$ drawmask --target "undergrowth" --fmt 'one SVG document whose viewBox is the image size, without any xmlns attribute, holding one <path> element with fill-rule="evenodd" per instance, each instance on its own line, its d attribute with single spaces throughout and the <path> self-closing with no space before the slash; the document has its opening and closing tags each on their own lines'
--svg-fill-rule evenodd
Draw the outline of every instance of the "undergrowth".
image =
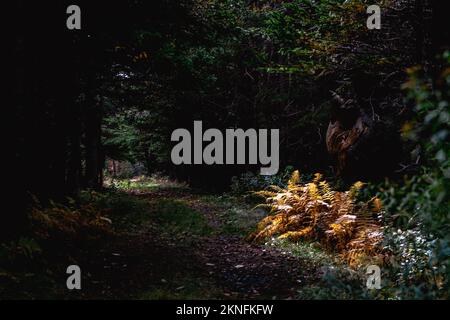
<svg viewBox="0 0 450 320">
<path fill-rule="evenodd" d="M 294 241 L 304 240 L 320 242 L 328 251 L 337 253 L 352 266 L 357 267 L 365 264 L 369 261 L 383 263 L 382 249 L 380 245 L 383 238 L 379 217 L 382 211 L 381 202 L 378 198 L 374 198 L 367 202 L 357 202 L 357 194 L 364 184 L 358 181 L 346 192 L 333 191 L 328 183 L 322 179 L 321 174 L 317 174 L 311 183 L 300 184 L 300 175 L 296 170 L 289 181 L 287 188 L 281 188 L 277 186 L 272 186 L 273 191 L 267 190 L 257 192 L 257 194 L 266 197 L 266 204 L 261 206 L 269 207 L 271 213 L 259 223 L 256 231 L 248 236 L 249 241 L 260 242 L 272 237 L 280 239 L 288 239 Z"/>
<path fill-rule="evenodd" d="M 29 211 L 28 220 L 29 227 L 26 233 L 17 239 L 8 242 L 0 243 L 0 299 L 32 299 L 36 297 L 43 299 L 70 298 L 70 294 L 67 290 L 65 283 L 66 275 L 66 267 L 71 264 L 85 265 L 90 256 L 102 248 L 120 233 L 129 229 L 131 223 L 146 219 L 148 215 L 147 204 L 142 200 L 122 192 L 111 189 L 101 192 L 97 192 L 90 190 L 83 191 L 75 198 L 68 198 L 63 201 L 50 201 L 44 205 L 34 196 L 34 203 Z"/>
</svg>

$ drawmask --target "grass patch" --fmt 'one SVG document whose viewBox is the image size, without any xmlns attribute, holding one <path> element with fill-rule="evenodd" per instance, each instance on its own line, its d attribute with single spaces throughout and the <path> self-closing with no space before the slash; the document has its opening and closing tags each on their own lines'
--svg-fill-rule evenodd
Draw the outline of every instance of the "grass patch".
<svg viewBox="0 0 450 320">
<path fill-rule="evenodd" d="M 259 209 L 254 210 L 251 206 L 243 202 L 242 198 L 237 197 L 225 194 L 220 196 L 212 195 L 208 195 L 201 198 L 203 202 L 217 208 L 215 214 L 220 221 L 220 229 L 217 231 L 221 234 L 230 235 L 238 235 L 244 237 L 252 231 L 254 231 L 256 223 L 266 214 Z"/>
<path fill-rule="evenodd" d="M 162 282 L 160 286 L 155 286 L 145 291 L 138 294 L 136 298 L 140 300 L 195 300 L 218 299 L 223 297 L 222 290 L 214 286 L 214 284 L 203 277 L 203 278 L 190 274 L 181 275 L 179 274 L 174 277 L 170 282 Z"/>
<path fill-rule="evenodd" d="M 185 191 L 189 189 L 186 183 L 181 183 L 173 181 L 168 178 L 154 175 L 156 176 L 146 177 L 142 176 L 131 179 L 124 179 L 108 178 L 105 182 L 105 186 L 109 188 L 127 192 L 131 191 L 141 193 L 150 192 L 158 190 L 162 190 Z"/>
<path fill-rule="evenodd" d="M 339 260 L 339 257 L 324 251 L 320 246 L 320 244 L 313 242 L 292 242 L 288 240 L 282 239 L 274 239 L 267 242 L 265 245 L 275 247 L 286 252 L 304 262 L 312 268 L 316 269 L 326 265 L 329 266 L 338 266 L 343 265 L 343 262 Z"/>
<path fill-rule="evenodd" d="M 83 203 L 89 203 L 108 212 L 108 217 L 112 220 L 112 224 L 115 231 L 122 231 L 129 230 L 132 226 L 141 224 L 147 222 L 150 216 L 149 203 L 135 196 L 112 189 L 100 193 L 89 191 L 83 192 L 80 197 Z"/>
<path fill-rule="evenodd" d="M 266 243 L 266 245 L 275 247 L 286 252 L 302 261 L 308 270 L 315 273 L 312 277 L 312 281 L 302 286 L 298 293 L 297 298 L 301 300 L 327 300 L 372 299 L 381 296 L 379 292 L 367 289 L 365 285 L 367 278 L 363 269 L 353 270 L 338 255 L 327 252 L 322 249 L 319 243 L 315 242 L 292 242 L 288 240 L 273 239 Z"/>
<path fill-rule="evenodd" d="M 168 232 L 175 234 L 181 234 L 203 236 L 211 234 L 212 228 L 208 225 L 204 216 L 199 212 L 190 208 L 187 204 L 180 200 L 164 199 L 159 199 L 154 205 L 153 210 L 155 218 Z"/>
</svg>

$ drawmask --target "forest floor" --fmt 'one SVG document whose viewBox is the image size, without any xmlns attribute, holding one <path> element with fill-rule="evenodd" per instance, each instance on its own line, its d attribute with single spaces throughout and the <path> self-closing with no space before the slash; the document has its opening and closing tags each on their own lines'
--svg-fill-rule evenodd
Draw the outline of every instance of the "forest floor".
<svg viewBox="0 0 450 320">
<path fill-rule="evenodd" d="M 83 286 L 83 290 L 69 298 L 96 299 L 288 299 L 296 299 L 301 288 L 319 283 L 324 274 L 324 266 L 329 267 L 333 264 L 333 258 L 312 245 L 304 244 L 293 247 L 286 243 L 252 244 L 245 241 L 245 237 L 256 225 L 265 213 L 261 210 L 253 210 L 251 206 L 244 201 L 228 196 L 215 196 L 198 193 L 186 187 L 170 185 L 133 186 L 128 185 L 120 191 L 138 202 L 142 207 L 131 214 L 121 215 L 120 210 L 111 217 L 117 233 L 102 249 L 88 255 L 92 257 L 85 260 Z"/>
</svg>

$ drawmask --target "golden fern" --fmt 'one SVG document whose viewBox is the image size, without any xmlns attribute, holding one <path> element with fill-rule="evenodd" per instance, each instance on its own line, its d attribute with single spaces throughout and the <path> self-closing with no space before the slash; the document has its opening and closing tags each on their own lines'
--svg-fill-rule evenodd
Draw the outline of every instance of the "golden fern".
<svg viewBox="0 0 450 320">
<path fill-rule="evenodd" d="M 322 174 L 316 174 L 311 182 L 301 185 L 299 172 L 295 171 L 290 178 L 286 189 L 277 188 L 272 191 L 261 191 L 256 193 L 266 198 L 266 204 L 271 210 L 271 214 L 265 218 L 258 224 L 256 232 L 249 235 L 248 240 L 253 241 L 263 241 L 269 238 L 274 237 L 296 241 L 307 239 L 314 239 L 322 243 L 326 249 L 339 253 L 353 266 L 357 266 L 362 262 L 364 257 L 376 256 L 380 251 L 379 244 L 382 238 L 382 234 L 380 226 L 374 215 L 382 210 L 381 201 L 375 197 L 366 204 L 356 204 L 356 198 L 364 183 L 358 181 L 346 192 L 333 191 L 328 182 L 324 181 Z"/>
</svg>

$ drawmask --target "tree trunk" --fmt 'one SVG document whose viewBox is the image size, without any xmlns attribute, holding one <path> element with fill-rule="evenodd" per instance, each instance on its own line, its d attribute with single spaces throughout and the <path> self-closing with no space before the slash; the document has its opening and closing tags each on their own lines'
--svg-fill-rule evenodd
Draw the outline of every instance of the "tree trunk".
<svg viewBox="0 0 450 320">
<path fill-rule="evenodd" d="M 101 115 L 100 104 L 93 101 L 93 99 L 88 99 L 87 103 L 91 104 L 86 107 L 85 118 L 85 134 L 86 162 L 85 179 L 86 187 L 97 190 L 101 188 L 101 173 L 102 167 L 101 163 L 102 159 L 101 146 L 101 123 L 102 119 Z"/>
</svg>

